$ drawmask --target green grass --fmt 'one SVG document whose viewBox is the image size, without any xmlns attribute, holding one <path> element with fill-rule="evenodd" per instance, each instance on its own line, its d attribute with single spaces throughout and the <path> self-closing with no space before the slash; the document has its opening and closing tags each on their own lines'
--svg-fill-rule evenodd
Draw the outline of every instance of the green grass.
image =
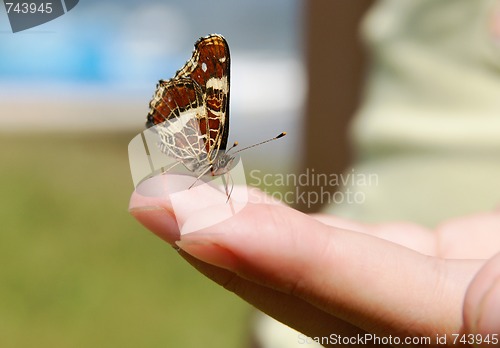
<svg viewBox="0 0 500 348">
<path fill-rule="evenodd" d="M 7 135 L 0 135 L 0 178 L 1 182 L 0 215 L 0 344 L 1 348 L 20 347 L 54 348 L 79 347 L 244 347 L 247 337 L 249 306 L 235 296 L 205 278 L 183 261 L 172 248 L 139 225 L 127 212 L 128 200 L 133 187 L 128 168 L 127 145 L 135 134 L 73 134 Z"/>
</svg>

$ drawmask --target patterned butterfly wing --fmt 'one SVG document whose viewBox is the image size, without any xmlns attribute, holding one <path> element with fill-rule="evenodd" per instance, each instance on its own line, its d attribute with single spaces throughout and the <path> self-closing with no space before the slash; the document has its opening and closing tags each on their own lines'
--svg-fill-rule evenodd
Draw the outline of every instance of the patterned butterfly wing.
<svg viewBox="0 0 500 348">
<path fill-rule="evenodd" d="M 206 118 L 206 108 L 203 101 L 203 95 L 200 86 L 192 80 L 187 78 L 180 78 L 159 82 L 154 96 L 150 103 L 151 112 L 148 116 L 147 127 L 156 126 L 155 130 L 159 138 L 159 146 L 161 151 L 181 162 L 190 170 L 196 173 L 204 172 L 211 163 L 207 161 L 206 142 L 206 136 L 200 129 L 199 120 Z"/>
<path fill-rule="evenodd" d="M 217 156 L 219 149 L 226 150 L 229 131 L 229 102 L 230 80 L 230 56 L 229 47 L 226 41 L 221 35 L 214 34 L 200 39 L 195 43 L 195 49 L 191 58 L 181 70 L 177 71 L 175 78 L 187 77 L 197 82 L 200 86 L 204 94 L 207 111 L 206 118 L 200 120 L 200 128 L 207 136 L 208 140 L 206 147 L 209 159 L 214 160 Z"/>
</svg>

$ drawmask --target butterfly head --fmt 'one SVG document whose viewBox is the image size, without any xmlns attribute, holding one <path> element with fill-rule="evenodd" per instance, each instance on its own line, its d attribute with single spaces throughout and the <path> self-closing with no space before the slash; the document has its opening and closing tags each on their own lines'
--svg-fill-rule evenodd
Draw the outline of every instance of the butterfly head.
<svg viewBox="0 0 500 348">
<path fill-rule="evenodd" d="M 212 165 L 212 170 L 211 172 L 213 176 L 216 176 L 221 175 L 230 171 L 231 169 L 232 164 L 236 156 L 225 153 L 224 153 L 220 155 L 219 155 Z"/>
</svg>

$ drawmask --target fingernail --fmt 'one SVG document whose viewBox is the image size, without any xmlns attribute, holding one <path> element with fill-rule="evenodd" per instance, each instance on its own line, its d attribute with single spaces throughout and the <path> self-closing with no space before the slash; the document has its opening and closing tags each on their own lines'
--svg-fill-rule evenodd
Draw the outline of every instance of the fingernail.
<svg viewBox="0 0 500 348">
<path fill-rule="evenodd" d="M 498 277 L 492 284 L 488 291 L 484 295 L 480 306 L 481 310 L 480 315 L 476 323 L 476 333 L 481 334 L 500 334 L 500 277 Z"/>
<path fill-rule="evenodd" d="M 153 198 L 157 197 L 166 198 L 171 194 L 187 190 L 189 186 L 193 182 L 193 178 L 189 176 L 180 175 L 172 174 L 166 175 L 159 175 L 148 179 L 140 183 L 136 188 L 136 193 L 144 197 Z"/>
<path fill-rule="evenodd" d="M 157 211 L 164 210 L 161 206 L 130 206 L 129 208 L 129 212 L 133 215 L 136 213 L 147 212 L 153 212 Z"/>
<path fill-rule="evenodd" d="M 212 186 L 203 184 L 189 188 L 193 183 L 193 178 L 189 176 L 173 175 L 162 175 L 147 180 L 140 184 L 136 189 L 130 203 L 130 210 L 140 207 L 157 205 L 164 207 L 172 213 L 182 234 L 186 234 L 204 229 L 231 218 L 243 208 L 248 200 L 246 193 L 233 192 L 229 200 L 226 194 L 215 189 Z"/>
<path fill-rule="evenodd" d="M 184 251 L 197 259 L 209 264 L 222 268 L 233 271 L 236 269 L 237 259 L 233 253 L 227 249 L 210 241 L 209 238 L 203 238 L 203 234 L 199 233 L 194 233 L 186 237 L 184 236 L 180 241 L 176 241 L 175 244 Z"/>
</svg>

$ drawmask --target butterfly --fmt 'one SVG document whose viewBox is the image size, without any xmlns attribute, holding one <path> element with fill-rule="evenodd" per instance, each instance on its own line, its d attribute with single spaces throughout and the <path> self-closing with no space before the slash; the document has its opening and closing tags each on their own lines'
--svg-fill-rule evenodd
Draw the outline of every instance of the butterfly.
<svg viewBox="0 0 500 348">
<path fill-rule="evenodd" d="M 197 40 L 192 56 L 181 69 L 177 71 L 174 77 L 168 80 L 160 80 L 156 86 L 156 90 L 149 105 L 150 109 L 147 117 L 146 128 L 154 127 L 159 139 L 158 145 L 162 152 L 175 159 L 176 163 L 165 171 L 167 171 L 180 163 L 197 176 L 197 180 L 209 173 L 214 176 L 221 175 L 230 171 L 236 153 L 251 147 L 283 137 L 286 133 L 284 132 L 273 138 L 231 153 L 228 152 L 239 143 L 235 142 L 227 152 L 229 129 L 230 62 L 230 53 L 228 44 L 222 35 L 213 34 Z"/>
</svg>

